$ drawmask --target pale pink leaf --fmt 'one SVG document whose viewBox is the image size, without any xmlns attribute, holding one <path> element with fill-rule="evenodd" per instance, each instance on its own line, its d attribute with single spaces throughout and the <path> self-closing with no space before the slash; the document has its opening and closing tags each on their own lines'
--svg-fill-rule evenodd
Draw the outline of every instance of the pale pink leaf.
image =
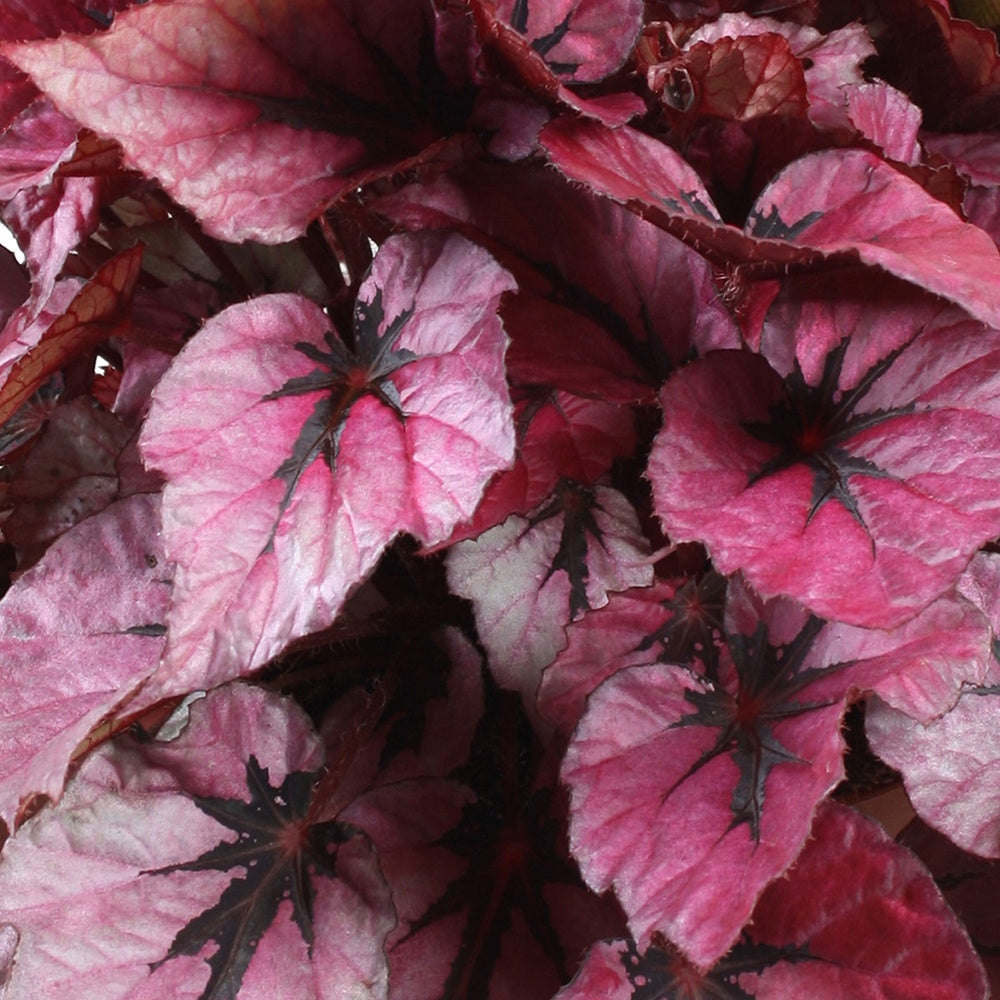
<svg viewBox="0 0 1000 1000">
<path fill-rule="evenodd" d="M 125 700 L 129 693 L 155 669 L 163 646 L 164 623 L 170 592 L 170 574 L 158 542 L 159 500 L 156 496 L 139 495 L 123 500 L 77 526 L 52 545 L 41 562 L 21 576 L 0 603 L 0 762 L 0 816 L 12 827 L 20 803 L 36 792 L 58 799 L 73 754 L 91 730 Z"/>
<path fill-rule="evenodd" d="M 309 780 L 322 762 L 322 749 L 302 710 L 263 691 L 239 687 L 217 691 L 193 705 L 187 729 L 170 744 L 120 739 L 90 755 L 58 806 L 41 812 L 6 843 L 0 867 L 1 916 L 20 936 L 7 994 L 11 999 L 65 996 L 93 1000 L 202 996 L 211 976 L 213 995 L 270 1000 L 288 990 L 303 1000 L 374 1000 L 387 997 L 386 968 L 381 945 L 394 920 L 391 901 L 370 846 L 359 833 L 308 822 Z M 185 928 L 217 910 L 223 892 L 235 901 L 241 885 L 254 887 L 253 907 L 220 913 L 204 947 L 180 954 L 175 947 Z M 285 854 L 272 838 L 286 838 L 295 823 L 295 848 Z M 262 925 L 259 936 L 232 947 L 258 919 Z M 274 882 L 254 880 L 254 864 L 274 875 Z M 239 825 L 256 808 L 257 822 L 251 830 Z M 303 893 L 311 899 L 309 922 L 302 917 Z M 215 958 L 220 954 L 234 960 L 219 973 Z M 248 790 L 248 774 L 264 780 Z"/>
<path fill-rule="evenodd" d="M 349 352 L 319 307 L 299 295 L 270 295 L 237 305 L 212 318 L 181 354 L 157 388 L 140 445 L 147 462 L 165 474 L 164 539 L 168 555 L 178 563 L 165 662 L 146 697 L 207 686 L 253 670 L 277 654 L 290 639 L 329 625 L 351 589 L 371 571 L 387 544 L 402 531 L 429 545 L 444 540 L 456 524 L 470 517 L 489 478 L 513 459 L 512 413 L 502 367 L 506 338 L 496 312 L 501 293 L 513 287 L 510 277 L 484 251 L 455 235 L 400 236 L 384 244 L 359 292 L 354 331 L 356 353 Z"/>
<path fill-rule="evenodd" d="M 882 81 L 875 81 L 849 88 L 846 92 L 847 111 L 850 122 L 862 135 L 881 149 L 888 158 L 910 165 L 920 163 L 921 151 L 918 136 L 922 116 L 919 108 L 911 102 L 906 95 Z"/>
<path fill-rule="evenodd" d="M 653 572 L 648 562 L 649 546 L 642 534 L 635 511 L 622 493 L 604 486 L 586 487 L 565 479 L 557 487 L 551 500 L 524 517 L 515 515 L 475 539 L 458 542 L 449 551 L 447 560 L 448 578 L 453 592 L 473 602 L 478 632 L 489 655 L 489 666 L 501 687 L 520 692 L 528 705 L 532 706 L 542 670 L 566 643 L 565 626 L 588 610 L 605 605 L 611 592 L 652 584 Z"/>
</svg>

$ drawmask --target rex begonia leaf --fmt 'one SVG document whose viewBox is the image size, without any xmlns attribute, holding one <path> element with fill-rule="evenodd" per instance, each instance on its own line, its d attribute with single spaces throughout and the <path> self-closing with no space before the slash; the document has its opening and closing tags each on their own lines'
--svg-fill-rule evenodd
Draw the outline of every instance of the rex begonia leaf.
<svg viewBox="0 0 1000 1000">
<path fill-rule="evenodd" d="M 788 593 L 821 615 L 871 627 L 890 627 L 908 618 L 956 582 L 976 547 L 1000 532 L 996 471 L 1000 457 L 1000 414 L 996 375 L 1000 368 L 1000 336 L 961 314 L 873 276 L 857 276 L 808 288 L 792 284 L 765 318 L 760 355 L 734 351 L 713 353 L 675 373 L 661 392 L 664 424 L 652 449 L 647 473 L 653 485 L 655 509 L 672 540 L 703 540 L 721 572 L 743 571 L 762 594 Z"/>
<path fill-rule="evenodd" d="M 740 121 L 768 115 L 804 117 L 808 106 L 804 71 L 801 63 L 794 55 L 786 39 L 775 33 L 735 37 L 723 36 L 712 42 L 700 41 L 687 44 L 680 55 L 666 63 L 651 67 L 649 74 L 649 86 L 677 116 L 708 116 Z"/>
<path fill-rule="evenodd" d="M 65 114 L 101 135 L 115 137 L 123 147 L 127 164 L 158 180 L 176 200 L 190 209 L 210 234 L 229 241 L 283 242 L 300 234 L 325 203 L 352 186 L 351 173 L 398 152 L 399 160 L 423 147 L 413 109 L 421 43 L 428 41 L 428 12 L 414 2 L 393 3 L 391 15 L 380 4 L 303 0 L 181 0 L 172 3 L 137 6 L 119 16 L 108 31 L 84 37 L 64 34 L 57 38 L 3 46 L 3 54 L 29 75 Z"/>
<path fill-rule="evenodd" d="M 146 462 L 164 473 L 164 545 L 177 570 L 165 662 L 152 690 L 191 690 L 251 671 L 276 655 L 290 639 L 329 625 L 350 590 L 372 570 L 389 541 L 406 531 L 429 546 L 445 539 L 457 523 L 470 518 L 489 478 L 513 458 L 514 435 L 502 361 L 507 340 L 496 312 L 501 294 L 513 286 L 510 277 L 484 251 L 458 236 L 423 234 L 393 238 L 383 245 L 359 291 L 354 317 L 353 348 L 348 348 L 318 306 L 301 296 L 280 293 L 238 304 L 213 317 L 187 345 L 157 387 L 140 443 Z"/>
<path fill-rule="evenodd" d="M 530 393 L 515 402 L 514 422 L 518 432 L 517 453 L 513 467 L 497 474 L 488 485 L 472 519 L 458 527 L 449 538 L 447 544 L 478 536 L 502 522 L 511 514 L 526 515 L 550 495 L 562 478 L 571 479 L 586 486 L 592 485 L 609 470 L 615 458 L 631 456 L 636 444 L 635 419 L 631 409 L 600 399 L 588 399 L 557 390 L 546 393 Z"/>
<path fill-rule="evenodd" d="M 583 711 L 587 697 L 606 678 L 627 667 L 661 661 L 684 664 L 696 659 L 704 660 L 720 640 L 722 625 L 722 600 L 725 593 L 725 581 L 715 573 L 708 573 L 701 580 L 671 581 L 612 595 L 604 607 L 589 612 L 567 628 L 568 645 L 545 670 L 538 691 L 538 702 L 541 715 L 569 737 Z"/>
<path fill-rule="evenodd" d="M 612 130 L 598 123 L 559 118 L 545 126 L 540 141 L 559 171 L 644 216 L 718 263 L 778 266 L 814 264 L 823 258 L 841 262 L 856 260 L 881 268 L 962 306 L 985 323 L 1000 327 L 1000 310 L 990 290 L 1000 279 L 1000 254 L 990 238 L 976 227 L 961 221 L 952 210 L 873 154 L 863 150 L 832 150 L 806 155 L 785 168 L 761 194 L 743 232 L 723 224 L 695 170 L 661 142 L 627 127 Z"/>
<path fill-rule="evenodd" d="M 907 825 L 897 839 L 899 843 L 913 851 L 934 877 L 946 901 L 964 925 L 985 966 L 992 990 L 991 997 L 995 997 L 1000 989 L 1000 915 L 995 904 L 1000 885 L 1000 860 L 983 858 L 964 852 L 947 838 L 917 818 Z"/>
<path fill-rule="evenodd" d="M 1000 762 L 1000 671 L 995 664 L 984 685 L 969 687 L 950 711 L 925 725 L 878 700 L 869 703 L 866 712 L 866 732 L 873 751 L 890 766 L 901 772 L 910 802 L 922 819 L 967 851 L 986 857 L 1000 858 L 1000 791 L 995 780 Z"/>
<path fill-rule="evenodd" d="M 213 692 L 191 706 L 188 727 L 171 743 L 121 738 L 90 755 L 58 805 L 38 814 L 6 843 L 0 865 L 0 917 L 20 935 L 7 995 L 10 999 L 71 995 L 86 1000 L 166 996 L 253 1000 L 289 995 L 306 1000 L 385 1000 L 387 988 L 383 941 L 395 920 L 389 895 L 367 837 L 337 822 L 314 823 L 309 814 L 313 786 L 322 763 L 322 748 L 302 711 L 266 692 L 237 686 Z"/>
<path fill-rule="evenodd" d="M 69 255 L 97 227 L 100 202 L 100 181 L 93 177 L 60 177 L 39 188 L 31 188 L 18 192 L 3 210 L 3 222 L 14 234 L 24 254 L 32 276 L 32 299 L 40 305 L 47 301 Z M 131 244 L 139 234 L 131 234 Z"/>
<path fill-rule="evenodd" d="M 698 44 L 714 44 L 724 39 L 733 40 L 765 37 L 777 35 L 785 39 L 791 52 L 801 64 L 807 96 L 809 118 L 819 126 L 830 129 L 844 124 L 844 96 L 856 85 L 862 84 L 861 63 L 876 52 L 869 36 L 862 24 L 853 23 L 824 34 L 808 25 L 776 20 L 767 16 L 752 16 L 744 12 L 725 13 L 695 29 L 686 41 L 685 48 L 689 49 Z"/>
<path fill-rule="evenodd" d="M 586 82 L 607 75 L 616 62 L 619 66 L 631 48 L 641 26 L 642 7 L 633 0 L 614 5 L 602 0 L 531 0 L 534 19 L 542 28 L 552 14 L 563 19 L 550 30 L 529 41 L 521 31 L 528 30 L 528 0 L 501 0 L 502 7 L 510 7 L 510 23 L 493 0 L 469 0 L 479 44 L 486 50 L 473 60 L 495 64 L 502 78 L 513 77 L 522 93 L 510 93 L 506 110 L 507 122 L 497 122 L 497 112 L 505 112 L 489 99 L 508 95 L 488 85 L 478 109 L 488 130 L 508 132 L 505 148 L 523 146 L 522 156 L 533 150 L 537 129 L 543 121 L 523 96 L 525 92 L 544 104 L 557 104 L 615 127 L 646 111 L 643 98 L 626 90 L 590 96 L 578 94 L 565 85 L 574 81 Z M 592 59 L 592 63 L 558 62 L 559 48 L 570 58 Z M 602 37 L 594 37 L 591 32 L 603 25 L 607 33 Z"/>
<path fill-rule="evenodd" d="M 0 135 L 0 200 L 6 202 L 22 189 L 39 186 L 50 182 L 59 164 L 72 155 L 77 139 L 78 125 L 55 109 L 49 100 L 40 96 L 14 119 Z"/>
<path fill-rule="evenodd" d="M 551 170 L 526 165 L 504 169 L 478 162 L 474 169 L 456 170 L 422 184 L 412 184 L 374 204 L 395 223 L 410 228 L 451 227 L 504 249 L 503 262 L 515 273 L 524 294 L 532 291 L 564 309 L 570 318 L 559 326 L 572 330 L 572 318 L 580 314 L 595 322 L 620 345 L 635 352 L 646 347 L 649 369 L 664 373 L 696 352 L 740 345 L 739 331 L 715 284 L 715 274 L 706 260 L 681 242 L 609 200 L 567 183 Z M 525 356 L 539 337 L 530 329 L 524 330 Z M 593 386 L 591 391 L 605 396 L 607 379 Z M 615 357 L 615 375 L 629 377 Z M 552 219 L 552 225 L 538 226 L 538 218 Z M 572 357 L 565 357 L 566 367 L 575 367 Z M 592 358 L 595 350 L 585 346 L 586 357 Z"/>
<path fill-rule="evenodd" d="M 842 806 L 826 803 L 818 809 L 812 836 L 789 875 L 766 890 L 749 925 L 734 948 L 710 969 L 700 971 L 661 943 L 642 951 L 628 940 L 601 941 L 592 946 L 576 978 L 557 995 L 556 1000 L 590 1000 L 597 996 L 618 1000 L 845 1000 L 985 1000 L 986 984 L 982 968 L 961 925 L 945 903 L 929 872 L 907 851 L 893 843 L 875 823 Z"/>
<path fill-rule="evenodd" d="M 36 560 L 50 542 L 78 522 L 102 510 L 118 496 L 119 485 L 116 462 L 134 431 L 115 417 L 86 399 L 78 398 L 55 409 L 38 441 L 26 458 L 6 495 L 4 505 L 12 509 L 4 524 L 4 535 L 20 552 L 19 564 L 22 569 Z"/>
<path fill-rule="evenodd" d="M 20 803 L 36 792 L 57 798 L 62 789 L 66 770 L 78 745 L 157 665 L 163 646 L 164 623 L 170 594 L 170 573 L 159 545 L 159 497 L 138 495 L 121 501 L 81 523 L 53 543 L 39 563 L 19 577 L 0 603 L 0 814 L 11 827 Z"/>
<path fill-rule="evenodd" d="M 652 584 L 653 572 L 648 562 L 649 545 L 642 534 L 635 511 L 622 493 L 604 486 L 589 487 L 565 479 L 558 484 L 551 498 L 526 516 L 515 515 L 476 538 L 454 544 L 447 556 L 448 583 L 454 593 L 473 602 L 478 633 L 489 655 L 490 668 L 501 687 L 521 692 L 527 704 L 532 705 L 542 670 L 565 644 L 565 626 L 588 610 L 606 604 L 610 592 Z"/>
<path fill-rule="evenodd" d="M 635 0 L 613 3 L 608 0 L 496 0 L 496 14 L 527 39 L 533 50 L 543 57 L 553 72 L 567 82 L 588 83 L 597 82 L 620 68 L 636 41 L 642 21 L 643 9 L 641 2 Z"/>
<path fill-rule="evenodd" d="M 7 421 L 47 379 L 74 358 L 92 349 L 112 335 L 124 316 L 139 273 L 143 247 L 137 246 L 113 257 L 98 269 L 91 280 L 82 287 L 62 314 L 19 352 L 8 350 L 16 345 L 4 343 L 3 358 L 0 362 L 0 425 Z M 5 342 L 8 331 L 4 330 Z"/>
<path fill-rule="evenodd" d="M 920 109 L 909 101 L 905 94 L 881 81 L 874 81 L 849 89 L 847 96 L 847 111 L 850 122 L 864 137 L 880 148 L 887 157 L 902 163 L 913 165 L 921 160 L 921 152 L 918 134 L 922 119 Z"/>
<path fill-rule="evenodd" d="M 955 660 L 965 654 L 965 638 L 953 639 L 933 608 L 893 633 L 878 633 L 820 621 L 789 600 L 766 602 L 757 613 L 739 581 L 728 586 L 726 637 L 716 664 L 682 666 L 668 663 L 627 666 L 593 691 L 563 761 L 563 778 L 571 788 L 571 847 L 587 881 L 597 892 L 613 887 L 629 918 L 630 930 L 643 949 L 660 932 L 701 968 L 709 968 L 729 948 L 752 913 L 761 891 L 791 865 L 809 834 L 815 807 L 843 778 L 841 723 L 848 699 L 908 670 L 921 669 L 924 649 L 952 646 Z"/>
<path fill-rule="evenodd" d="M 1000 858 L 1000 794 L 995 777 L 1000 766 L 1000 665 L 995 638 L 989 664 L 980 677 L 970 678 L 956 704 L 938 718 L 914 718 L 908 707 L 876 699 L 869 703 L 866 713 L 866 730 L 872 749 L 881 759 L 902 773 L 909 800 L 921 818 L 966 851 L 985 857 Z M 974 557 L 958 588 L 987 613 L 995 634 L 1000 621 L 1000 555 L 980 553 Z"/>
</svg>

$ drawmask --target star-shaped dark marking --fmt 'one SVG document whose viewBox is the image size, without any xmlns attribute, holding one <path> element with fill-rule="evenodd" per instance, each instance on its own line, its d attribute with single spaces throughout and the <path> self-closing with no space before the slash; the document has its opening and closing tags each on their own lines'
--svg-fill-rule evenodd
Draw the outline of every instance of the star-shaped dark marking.
<svg viewBox="0 0 1000 1000">
<path fill-rule="evenodd" d="M 215 942 L 218 948 L 205 960 L 212 971 L 200 1000 L 231 1000 L 236 997 L 259 941 L 272 922 L 285 898 L 292 902 L 292 916 L 311 955 L 314 938 L 313 922 L 314 878 L 333 877 L 338 845 L 360 834 L 337 821 L 308 825 L 306 819 L 317 774 L 310 772 L 290 772 L 279 787 L 271 787 L 267 770 L 252 755 L 246 765 L 249 800 L 193 796 L 197 808 L 239 835 L 234 842 L 223 841 L 194 860 L 144 872 L 161 876 L 172 872 L 243 869 L 243 874 L 233 878 L 216 903 L 179 930 L 164 958 L 150 965 L 153 970 L 178 955 L 197 955 L 208 942 Z"/>
<path fill-rule="evenodd" d="M 277 390 L 262 398 L 266 401 L 292 395 L 303 395 L 325 390 L 299 432 L 290 456 L 280 465 L 273 475 L 286 483 L 286 489 L 279 508 L 279 517 L 284 512 L 303 474 L 316 458 L 321 456 L 332 473 L 335 469 L 342 433 L 353 404 L 364 395 L 373 395 L 395 412 L 401 421 L 406 419 L 397 387 L 390 377 L 396 370 L 416 359 L 416 354 L 406 349 L 395 349 L 395 343 L 413 312 L 412 308 L 397 315 L 387 326 L 382 336 L 377 332 L 384 318 L 381 289 L 377 289 L 370 303 L 358 301 L 354 317 L 354 352 L 350 351 L 332 330 L 324 335 L 326 350 L 307 342 L 298 342 L 294 348 L 320 366 L 307 374 L 290 379 Z M 264 550 L 268 551 L 273 543 L 273 534 Z"/>
<path fill-rule="evenodd" d="M 766 625 L 760 623 L 752 637 L 736 633 L 727 636 L 727 643 L 736 673 L 736 691 L 724 687 L 712 670 L 707 672 L 713 686 L 703 690 L 687 690 L 684 697 L 696 710 L 672 724 L 671 728 L 702 726 L 718 730 L 715 741 L 664 794 L 665 798 L 711 760 L 727 753 L 738 767 L 739 778 L 731 797 L 731 829 L 747 823 L 754 841 L 759 841 L 766 781 L 771 770 L 781 764 L 810 765 L 781 744 L 773 731 L 773 725 L 781 720 L 831 705 L 829 701 L 800 701 L 795 697 L 801 690 L 821 677 L 850 665 L 842 662 L 818 668 L 802 669 L 809 650 L 825 623 L 811 616 L 797 636 L 787 645 L 775 647 L 768 642 Z"/>
<path fill-rule="evenodd" d="M 914 412 L 913 404 L 857 414 L 856 409 L 867 394 L 909 344 L 905 343 L 872 366 L 851 390 L 839 390 L 839 380 L 850 338 L 846 337 L 827 355 L 819 385 L 807 385 L 797 358 L 793 372 L 785 380 L 788 396 L 772 408 L 769 422 L 744 423 L 743 428 L 757 439 L 776 446 L 779 451 L 751 477 L 748 485 L 795 465 L 804 464 L 812 470 L 813 476 L 810 507 L 806 519 L 807 525 L 829 501 L 839 502 L 868 534 L 874 553 L 875 541 L 850 488 L 850 477 L 862 475 L 874 478 L 893 478 L 891 474 L 867 459 L 850 452 L 850 440 L 863 431 L 897 416 Z"/>
</svg>

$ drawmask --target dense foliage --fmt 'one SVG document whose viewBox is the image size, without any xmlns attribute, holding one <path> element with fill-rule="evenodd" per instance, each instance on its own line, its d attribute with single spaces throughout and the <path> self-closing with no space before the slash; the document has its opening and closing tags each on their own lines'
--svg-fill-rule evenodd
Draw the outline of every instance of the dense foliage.
<svg viewBox="0 0 1000 1000">
<path fill-rule="evenodd" d="M 981 1000 L 1000 984 L 996 903 L 1000 834 L 1000 54 L 977 5 L 930 0 L 108 0 L 0 0 L 0 215 L 24 254 L 0 251 L 0 436 L 4 594 L 0 610 L 0 992 L 5 1000 L 155 998 L 334 1000 Z M 872 777 L 905 790 L 917 816 L 897 841 L 857 806 Z"/>
</svg>

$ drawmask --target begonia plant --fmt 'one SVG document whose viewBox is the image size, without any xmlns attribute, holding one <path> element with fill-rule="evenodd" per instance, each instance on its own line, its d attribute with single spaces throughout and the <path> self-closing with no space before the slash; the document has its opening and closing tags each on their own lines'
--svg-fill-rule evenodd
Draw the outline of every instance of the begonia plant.
<svg viewBox="0 0 1000 1000">
<path fill-rule="evenodd" d="M 985 1000 L 1000 987 L 996 892 L 1000 845 L 1000 61 L 991 5 L 925 0 L 54 0 L 0 0 L 0 217 L 11 244 L 0 252 L 0 984 L 1 1000 Z"/>
</svg>

